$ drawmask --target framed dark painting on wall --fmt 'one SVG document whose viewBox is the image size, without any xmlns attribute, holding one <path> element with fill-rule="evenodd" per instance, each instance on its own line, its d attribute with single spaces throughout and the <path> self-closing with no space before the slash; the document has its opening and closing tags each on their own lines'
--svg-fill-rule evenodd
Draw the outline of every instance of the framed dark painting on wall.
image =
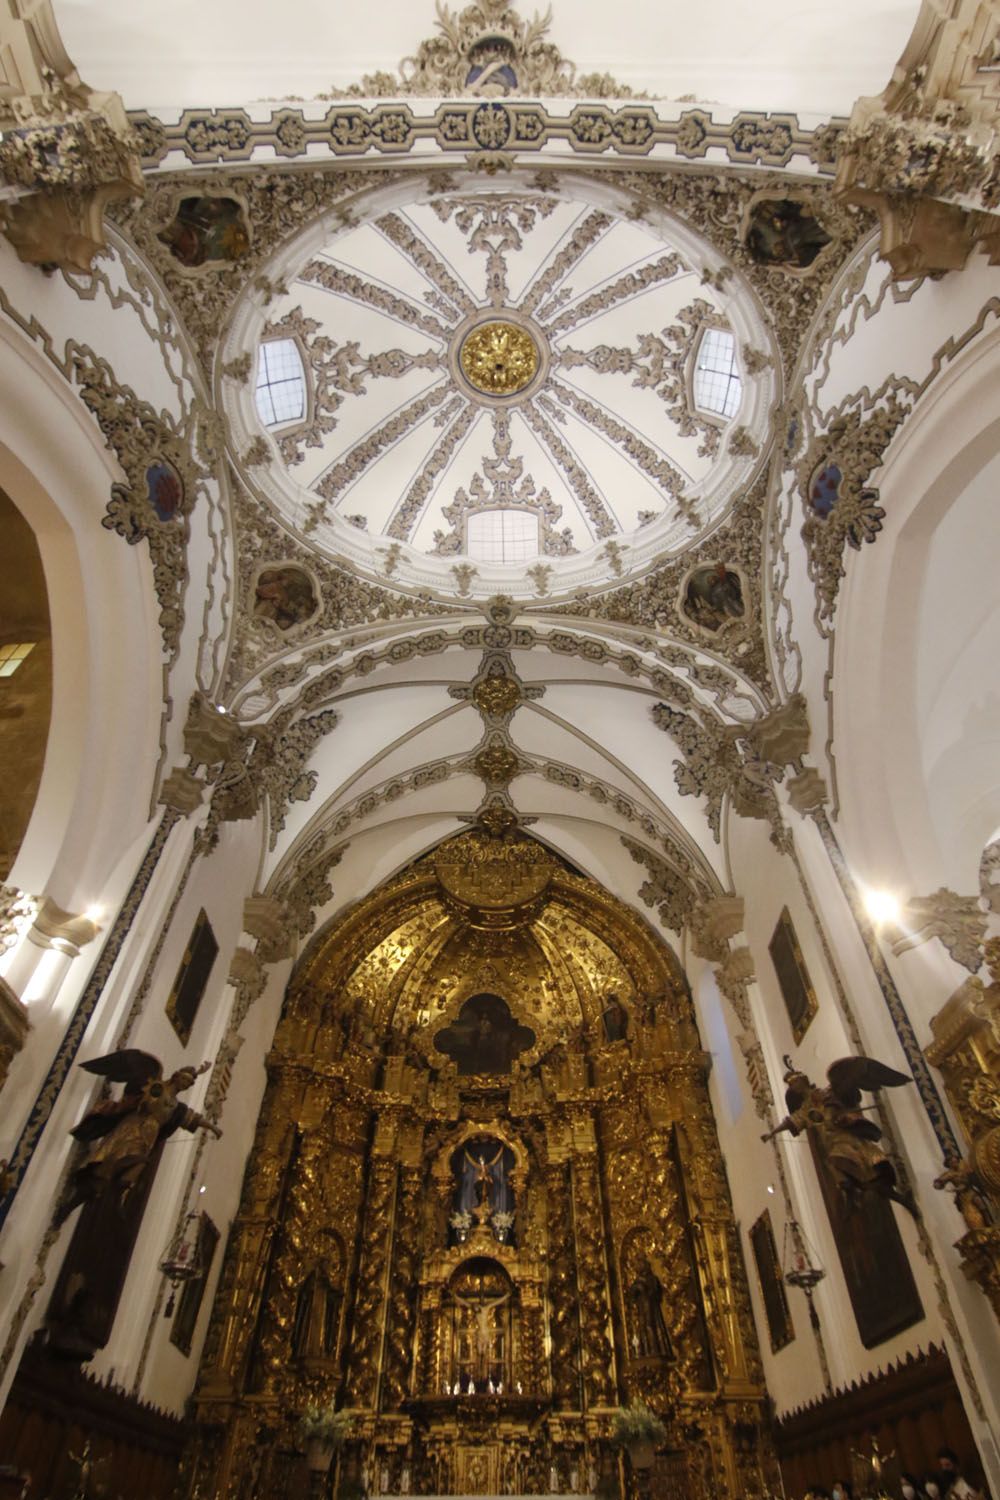
<svg viewBox="0 0 1000 1500">
<path fill-rule="evenodd" d="M 769 1212 L 766 1208 L 749 1230 L 749 1238 L 754 1257 L 761 1295 L 767 1321 L 772 1352 L 778 1352 L 795 1338 Z"/>
<path fill-rule="evenodd" d="M 769 945 L 769 952 L 792 1028 L 795 1044 L 800 1042 L 818 1009 L 818 1002 L 787 907 L 782 910 Z"/>
<path fill-rule="evenodd" d="M 198 915 L 166 1005 L 166 1015 L 184 1045 L 189 1041 L 197 1012 L 204 994 L 218 951 L 218 945 L 204 908 Z"/>
<path fill-rule="evenodd" d="M 852 1202 L 841 1189 L 811 1129 L 808 1133 L 810 1147 L 862 1345 L 870 1350 L 920 1321 L 925 1315 L 892 1205 L 888 1199 L 872 1191 L 859 1191 Z"/>
<path fill-rule="evenodd" d="M 180 1293 L 169 1340 L 186 1355 L 190 1354 L 195 1330 L 220 1233 L 208 1214 L 202 1212 L 199 1216 L 195 1257 L 195 1263 L 198 1268 L 197 1275 L 185 1282 Z"/>
</svg>

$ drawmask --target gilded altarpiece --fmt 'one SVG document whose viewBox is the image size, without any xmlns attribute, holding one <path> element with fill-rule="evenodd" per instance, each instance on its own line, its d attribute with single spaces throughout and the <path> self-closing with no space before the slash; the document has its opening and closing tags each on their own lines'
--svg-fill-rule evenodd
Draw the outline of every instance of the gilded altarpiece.
<svg viewBox="0 0 1000 1500">
<path fill-rule="evenodd" d="M 617 1406 L 640 1397 L 665 1419 L 669 1435 L 643 1488 L 658 1496 L 762 1497 L 777 1488 L 748 1292 L 707 1090 L 708 1058 L 699 1045 L 687 986 L 672 954 L 637 914 L 520 833 L 496 838 L 477 829 L 447 841 L 319 936 L 293 976 L 268 1062 L 269 1081 L 205 1350 L 196 1400 L 198 1431 L 190 1467 L 191 1495 L 232 1500 L 253 1494 L 300 1495 L 307 1482 L 294 1424 L 307 1404 L 332 1400 L 352 1413 L 351 1434 L 324 1483 L 339 1494 L 615 1494 L 637 1481 L 609 1440 Z"/>
</svg>

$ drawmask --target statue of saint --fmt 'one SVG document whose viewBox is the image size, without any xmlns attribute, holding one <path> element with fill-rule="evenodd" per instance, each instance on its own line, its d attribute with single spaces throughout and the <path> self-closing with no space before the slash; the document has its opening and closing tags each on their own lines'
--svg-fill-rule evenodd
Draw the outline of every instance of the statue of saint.
<svg viewBox="0 0 1000 1500">
<path fill-rule="evenodd" d="M 638 1274 L 629 1286 L 627 1296 L 633 1325 L 633 1349 L 639 1357 L 672 1358 L 672 1348 L 662 1309 L 663 1287 L 648 1258 L 643 1260 Z"/>
<path fill-rule="evenodd" d="M 71 1174 L 66 1193 L 56 1212 L 56 1223 L 61 1225 L 74 1209 L 110 1190 L 123 1201 L 139 1181 L 157 1145 L 179 1128 L 193 1132 L 202 1128 L 221 1138 L 220 1128 L 179 1101 L 179 1094 L 191 1088 L 199 1075 L 211 1066 L 207 1061 L 197 1068 L 185 1066 L 164 1079 L 160 1062 L 150 1054 L 136 1049 L 126 1049 L 80 1064 L 84 1070 L 126 1085 L 122 1098 L 97 1103 L 71 1131 L 75 1139 L 89 1146 L 84 1160 Z"/>
<path fill-rule="evenodd" d="M 881 1146 L 882 1128 L 859 1107 L 862 1091 L 874 1092 L 883 1087 L 899 1087 L 913 1080 L 876 1060 L 860 1055 L 835 1060 L 827 1071 L 828 1087 L 818 1087 L 804 1074 L 794 1069 L 786 1055 L 786 1102 L 790 1113 L 771 1131 L 761 1137 L 767 1142 L 782 1131 L 796 1135 L 811 1129 L 818 1150 L 842 1190 L 851 1200 L 862 1191 L 873 1191 L 896 1202 L 913 1214 L 913 1199 L 898 1189 L 895 1167 Z"/>
</svg>

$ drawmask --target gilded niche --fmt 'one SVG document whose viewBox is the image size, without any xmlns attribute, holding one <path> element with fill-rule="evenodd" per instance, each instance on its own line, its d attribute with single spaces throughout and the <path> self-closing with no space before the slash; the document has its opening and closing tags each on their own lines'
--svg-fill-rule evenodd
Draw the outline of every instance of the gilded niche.
<svg viewBox="0 0 1000 1500">
<path fill-rule="evenodd" d="M 610 1434 L 618 1403 L 642 1397 L 664 1418 L 670 1436 L 657 1460 L 656 1484 L 701 1500 L 765 1499 L 777 1483 L 764 1426 L 764 1394 L 746 1282 L 707 1090 L 708 1059 L 699 1044 L 686 983 L 674 956 L 638 915 L 521 832 L 492 837 L 478 829 L 448 839 L 318 935 L 291 980 L 269 1061 L 269 1081 L 209 1332 L 196 1397 L 198 1433 L 190 1484 L 199 1497 L 301 1492 L 307 1479 L 295 1422 L 308 1404 L 333 1402 L 351 1415 L 332 1481 L 341 1493 L 526 1494 L 617 1492 L 623 1471 Z"/>
</svg>

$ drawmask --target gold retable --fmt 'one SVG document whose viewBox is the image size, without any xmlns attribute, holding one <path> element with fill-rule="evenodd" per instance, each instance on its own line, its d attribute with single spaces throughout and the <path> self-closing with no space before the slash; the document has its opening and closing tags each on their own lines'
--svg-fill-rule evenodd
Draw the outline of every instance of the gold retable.
<svg viewBox="0 0 1000 1500">
<path fill-rule="evenodd" d="M 493 321 L 474 328 L 466 337 L 459 352 L 464 375 L 476 389 L 488 395 L 509 396 L 523 390 L 533 379 L 538 368 L 539 356 L 535 340 L 522 327 L 503 321 Z"/>
</svg>

